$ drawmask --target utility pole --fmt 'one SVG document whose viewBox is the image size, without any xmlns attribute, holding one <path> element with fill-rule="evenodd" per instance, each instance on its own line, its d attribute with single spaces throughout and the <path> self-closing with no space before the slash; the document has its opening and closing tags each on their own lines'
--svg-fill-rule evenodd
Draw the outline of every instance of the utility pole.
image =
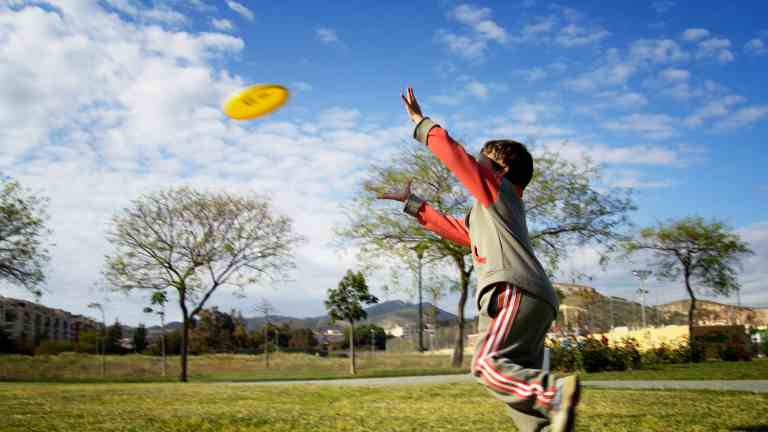
<svg viewBox="0 0 768 432">
<path fill-rule="evenodd" d="M 645 289 L 644 284 L 645 280 L 653 273 L 649 270 L 633 270 L 632 273 L 634 276 L 640 280 L 641 286 L 637 291 L 641 297 L 641 310 L 642 328 L 646 328 L 645 309 L 645 295 L 649 292 Z"/>
<path fill-rule="evenodd" d="M 418 260 L 418 346 L 417 348 L 419 352 L 424 352 L 425 350 L 423 343 L 423 334 L 422 289 L 422 263 L 424 251 L 429 247 L 424 243 L 420 242 L 414 247 Z"/>
<path fill-rule="evenodd" d="M 610 326 L 611 332 L 614 328 L 614 315 L 613 300 L 613 296 L 609 296 L 609 301 L 610 321 Z"/>
<path fill-rule="evenodd" d="M 102 334 L 101 341 L 100 370 L 101 379 L 105 379 L 105 341 L 106 323 L 104 310 L 102 305 L 98 302 L 94 302 L 87 305 L 88 308 L 96 309 L 100 311 L 102 316 Z"/>
<path fill-rule="evenodd" d="M 269 320 L 270 312 L 274 312 L 274 307 L 264 298 L 262 298 L 260 303 L 255 307 L 255 310 L 262 313 L 265 317 L 264 330 L 265 344 L 264 342 L 265 350 L 266 368 L 269 368 L 269 327 L 270 323 Z"/>
</svg>

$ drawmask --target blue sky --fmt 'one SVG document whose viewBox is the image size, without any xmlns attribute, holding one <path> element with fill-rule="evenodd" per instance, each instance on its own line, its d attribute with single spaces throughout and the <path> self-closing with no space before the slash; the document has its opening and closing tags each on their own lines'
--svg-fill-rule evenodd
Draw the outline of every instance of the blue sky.
<svg viewBox="0 0 768 432">
<path fill-rule="evenodd" d="M 533 144 L 533 148 L 554 148 L 576 162 L 583 153 L 605 165 L 604 186 L 632 187 L 639 209 L 632 218 L 640 226 L 694 214 L 727 221 L 757 252 L 744 263 L 742 301 L 768 307 L 763 281 L 768 277 L 768 178 L 764 141 L 768 138 L 768 91 L 763 84 L 768 64 L 768 5 L 758 2 L 671 1 L 591 2 L 303 2 L 105 1 L 67 0 L 46 2 L 13 0 L 0 3 L 0 172 L 51 198 L 52 258 L 46 304 L 81 313 L 94 298 L 108 302 L 110 314 L 135 325 L 145 298 L 102 294 L 96 286 L 103 255 L 110 251 L 103 235 L 111 215 L 139 194 L 170 185 L 268 193 L 279 210 L 295 217 L 297 230 L 310 239 L 297 253 L 297 281 L 277 288 L 253 287 L 244 301 L 227 292 L 218 293 L 211 304 L 242 308 L 259 297 L 269 297 L 281 313 L 298 316 L 322 315 L 325 290 L 356 264 L 353 250 L 342 254 L 330 247 L 332 227 L 344 218 L 340 207 L 349 202 L 370 160 L 385 159 L 408 139 L 411 130 L 398 96 L 406 85 L 413 85 L 426 113 L 439 121 L 474 152 L 485 139 L 507 137 Z M 268 117 L 250 122 L 233 122 L 222 115 L 220 105 L 236 89 L 260 81 L 285 84 L 292 92 L 288 105 Z M 637 285 L 628 272 L 642 263 L 618 264 L 601 271 L 592 247 L 576 249 L 563 267 L 593 274 L 591 284 L 602 292 L 632 298 Z M 664 302 L 685 296 L 679 283 L 649 282 Z M 23 292 L 3 285 L 2 295 L 25 297 Z M 455 299 L 448 296 L 439 305 L 453 311 Z M 372 276 L 374 288 L 384 281 Z"/>
</svg>

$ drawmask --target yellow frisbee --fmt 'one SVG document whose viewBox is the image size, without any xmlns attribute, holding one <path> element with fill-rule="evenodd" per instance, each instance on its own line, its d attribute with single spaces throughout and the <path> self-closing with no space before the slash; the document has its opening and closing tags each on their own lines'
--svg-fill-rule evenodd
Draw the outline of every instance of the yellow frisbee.
<svg viewBox="0 0 768 432">
<path fill-rule="evenodd" d="M 231 118 L 238 120 L 248 120 L 268 114 L 277 109 L 287 101 L 289 94 L 288 90 L 284 86 L 273 84 L 260 84 L 251 86 L 229 97 L 225 103 L 223 110 L 225 114 Z"/>
</svg>

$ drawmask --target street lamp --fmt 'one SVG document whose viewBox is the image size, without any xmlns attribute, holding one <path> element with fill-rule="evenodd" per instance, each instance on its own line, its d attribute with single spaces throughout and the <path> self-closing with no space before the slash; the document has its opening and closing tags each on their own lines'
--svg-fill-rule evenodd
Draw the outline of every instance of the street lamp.
<svg viewBox="0 0 768 432">
<path fill-rule="evenodd" d="M 102 318 L 102 332 L 101 343 L 100 368 L 101 378 L 103 379 L 105 376 L 105 341 L 106 323 L 104 310 L 101 304 L 97 302 L 88 303 L 87 307 L 93 309 L 97 309 L 101 312 Z"/>
<path fill-rule="evenodd" d="M 418 333 L 418 351 L 423 352 L 425 349 L 423 344 L 422 301 L 422 265 L 423 255 L 428 246 L 425 242 L 420 242 L 413 248 L 416 253 L 418 260 Z"/>
<path fill-rule="evenodd" d="M 632 270 L 632 275 L 639 279 L 641 283 L 641 287 L 637 291 L 641 297 L 641 311 L 642 327 L 645 328 L 646 326 L 645 311 L 645 296 L 648 292 L 644 287 L 644 281 L 653 273 L 649 270 Z"/>
</svg>

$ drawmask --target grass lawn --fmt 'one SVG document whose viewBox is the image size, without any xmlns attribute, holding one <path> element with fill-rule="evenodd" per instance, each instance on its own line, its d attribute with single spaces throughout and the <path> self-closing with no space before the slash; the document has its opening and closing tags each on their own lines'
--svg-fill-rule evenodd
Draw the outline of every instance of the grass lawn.
<svg viewBox="0 0 768 432">
<path fill-rule="evenodd" d="M 271 355 L 270 368 L 266 368 L 263 356 L 221 354 L 217 355 L 191 356 L 189 362 L 189 377 L 191 381 L 205 382 L 324 379 L 350 378 L 348 358 L 324 358 L 301 354 L 278 353 Z M 77 382 L 99 382 L 99 357 L 94 355 L 67 353 L 56 356 L 34 356 L 0 355 L 0 381 Z M 660 365 L 638 371 L 610 372 L 582 374 L 583 379 L 608 380 L 652 380 L 656 379 L 701 380 L 723 380 L 768 379 L 768 359 L 755 359 L 751 362 L 709 362 L 696 364 Z M 413 353 L 377 353 L 373 356 L 364 352 L 358 359 L 358 373 L 354 377 L 378 377 L 468 373 L 468 369 L 455 369 L 450 366 L 450 357 L 445 355 L 428 355 Z M 138 355 L 106 356 L 106 382 L 151 382 L 174 381 L 178 378 L 179 357 L 170 357 L 168 363 L 168 376 L 165 380 L 160 376 L 161 360 L 156 357 Z M 464 363 L 467 367 L 470 361 L 468 356 Z"/>
<path fill-rule="evenodd" d="M 647 366 L 641 370 L 617 372 L 605 372 L 585 374 L 581 374 L 584 380 L 720 380 L 768 380 L 768 358 L 756 358 L 749 362 L 726 362 L 716 361 L 688 364 L 674 364 Z"/>
<path fill-rule="evenodd" d="M 264 355 L 233 355 L 229 354 L 190 356 L 188 370 L 190 381 L 252 381 L 306 379 L 330 379 L 350 377 L 350 359 L 335 357 L 320 357 L 297 353 L 278 353 L 270 355 L 270 367 L 266 368 Z M 65 353 L 57 356 L 38 356 L 0 355 L 0 381 L 90 382 L 100 381 L 99 356 L 86 354 Z M 380 377 L 467 373 L 469 369 L 455 369 L 450 366 L 451 360 L 449 356 L 402 353 L 361 353 L 357 360 L 357 377 Z M 106 356 L 106 380 L 114 382 L 152 382 L 163 381 L 161 374 L 161 358 L 141 355 Z M 179 373 L 179 356 L 168 358 L 168 381 L 175 381 Z M 464 362 L 469 365 L 469 357 Z"/>
<path fill-rule="evenodd" d="M 346 387 L 307 385 L 285 386 L 254 386 L 246 384 L 177 384 L 173 383 L 131 384 L 41 384 L 0 383 L 0 428 L 3 432 L 102 431 L 192 431 L 197 432 L 272 431 L 481 431 L 514 430 L 501 402 L 496 401 L 479 385 L 474 383 L 442 385 L 375 387 Z M 639 391 L 586 389 L 584 393 L 576 430 L 584 431 L 705 431 L 768 430 L 768 395 L 730 392 L 692 391 Z"/>
</svg>

